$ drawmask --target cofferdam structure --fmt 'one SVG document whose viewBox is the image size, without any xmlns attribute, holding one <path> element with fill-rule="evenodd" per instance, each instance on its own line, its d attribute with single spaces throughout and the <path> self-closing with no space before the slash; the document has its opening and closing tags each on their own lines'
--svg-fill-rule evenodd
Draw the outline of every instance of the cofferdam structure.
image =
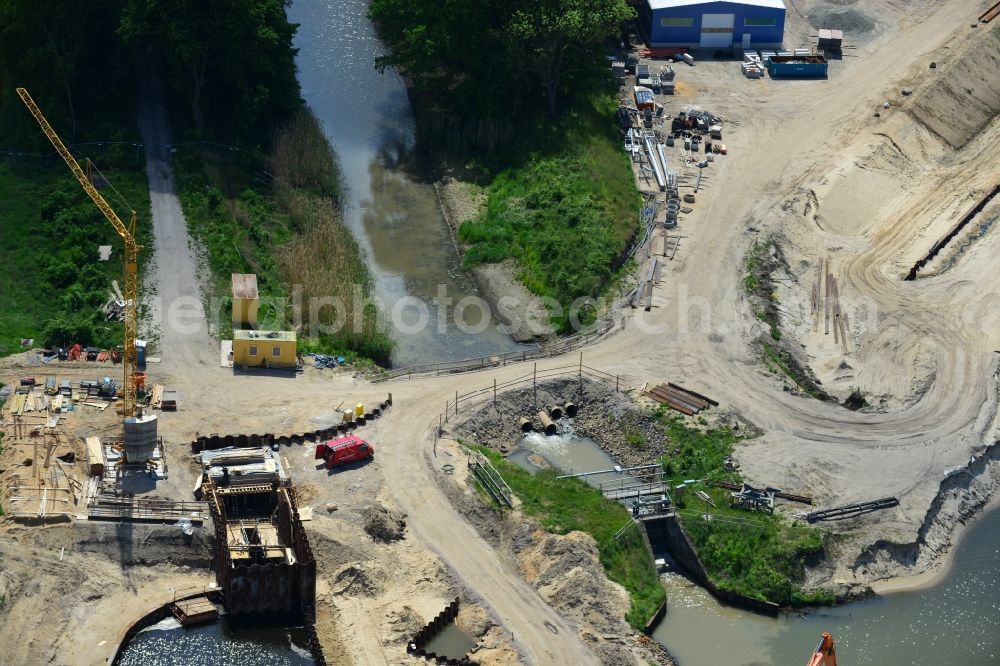
<svg viewBox="0 0 1000 666">
<path fill-rule="evenodd" d="M 208 476 L 202 487 L 208 501 L 215 528 L 216 545 L 215 560 L 217 583 L 224 596 L 226 611 L 233 614 L 268 612 L 290 613 L 300 615 L 304 624 L 313 624 L 315 620 L 316 563 L 289 485 L 283 485 L 276 480 L 269 484 L 239 484 L 230 482 L 232 478 L 228 472 L 221 478 Z"/>
</svg>

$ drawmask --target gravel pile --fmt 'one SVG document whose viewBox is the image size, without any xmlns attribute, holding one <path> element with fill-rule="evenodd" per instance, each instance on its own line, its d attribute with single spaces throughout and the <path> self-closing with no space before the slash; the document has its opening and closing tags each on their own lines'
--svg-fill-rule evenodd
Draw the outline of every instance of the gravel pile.
<svg viewBox="0 0 1000 666">
<path fill-rule="evenodd" d="M 852 37 L 875 31 L 877 25 L 875 21 L 866 14 L 855 9 L 845 10 L 816 10 L 808 14 L 807 18 L 810 24 L 817 28 L 840 30 L 845 33 L 844 38 L 846 43 Z"/>
</svg>

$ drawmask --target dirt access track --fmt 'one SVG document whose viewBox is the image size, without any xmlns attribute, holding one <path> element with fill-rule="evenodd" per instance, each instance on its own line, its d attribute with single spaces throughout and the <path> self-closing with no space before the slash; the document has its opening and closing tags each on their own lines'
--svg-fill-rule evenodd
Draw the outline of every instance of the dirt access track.
<svg viewBox="0 0 1000 666">
<path fill-rule="evenodd" d="M 713 163 L 696 211 L 682 229 L 684 244 L 655 291 L 652 312 L 628 314 L 623 329 L 584 350 L 587 365 L 622 376 L 628 386 L 670 379 L 707 394 L 759 426 L 765 434 L 740 448 L 739 459 L 747 479 L 813 495 L 822 506 L 895 494 L 902 502 L 895 510 L 840 526 L 847 533 L 825 574 L 828 581 L 856 584 L 939 569 L 964 517 L 987 502 L 1000 474 L 981 461 L 942 494 L 943 471 L 964 466 L 993 442 L 997 400 L 995 353 L 1000 322 L 1000 277 L 995 234 L 985 235 L 950 266 L 908 283 L 901 276 L 997 176 L 1000 159 L 1000 124 L 973 125 L 959 148 L 944 138 L 924 109 L 912 109 L 958 61 L 971 55 L 990 27 L 969 28 L 989 2 L 944 1 L 825 3 L 790 0 L 787 45 L 810 32 L 803 18 L 817 9 L 847 5 L 874 18 L 872 29 L 832 65 L 829 80 L 748 81 L 733 62 L 700 62 L 677 70 L 682 92 L 667 111 L 694 104 L 725 117 L 729 155 Z M 321 495 L 349 505 L 376 498 L 407 513 L 406 561 L 419 575 L 385 573 L 385 593 L 376 600 L 327 598 L 334 610 L 328 627 L 351 638 L 342 647 L 344 660 L 362 664 L 403 663 L 402 646 L 383 641 L 387 607 L 400 608 L 426 572 L 414 561 L 440 563 L 452 585 L 466 589 L 511 637 L 526 664 L 598 664 L 575 627 L 547 605 L 511 562 L 498 555 L 457 512 L 434 479 L 447 457 L 435 458 L 433 431 L 447 398 L 528 372 L 518 365 L 451 377 L 420 378 L 373 385 L 344 373 L 308 371 L 297 378 L 234 373 L 219 367 L 217 349 L 201 323 L 192 335 L 160 330 L 163 363 L 150 369 L 152 379 L 180 391 L 181 410 L 161 419 L 161 433 L 178 459 L 196 433 L 296 432 L 333 422 L 336 405 L 379 401 L 391 390 L 396 406 L 370 432 L 379 452 L 369 480 L 362 473 L 312 480 L 308 465 L 292 465 L 296 483 L 307 477 Z M 788 335 L 796 337 L 809 365 L 834 396 L 859 386 L 877 408 L 855 412 L 784 391 L 782 381 L 764 372 L 752 340 L 765 330 L 754 317 L 742 284 L 744 256 L 755 239 L 777 237 L 789 262 L 789 274 L 777 287 Z M 103 662 L 96 626 L 113 626 L 112 619 L 149 607 L 140 596 L 118 594 L 91 602 L 86 620 L 54 602 L 45 609 L 46 621 L 7 612 L 0 636 L 5 645 L 22 635 L 90 664 Z M 149 151 L 156 237 L 154 281 L 162 294 L 195 269 L 166 163 Z M 829 257 L 852 321 L 847 355 L 806 322 L 817 261 Z M 443 582 L 413 603 L 426 615 L 450 593 Z M 323 518 L 310 528 L 346 540 L 350 529 Z M 547 367 L 576 362 L 576 354 L 540 364 Z M 969 79 L 955 94 L 989 84 Z M 4 364 L 12 374 L 20 369 L 13 358 Z M 861 306 L 876 316 L 854 315 Z M 160 131 L 146 123 L 147 136 Z"/>
</svg>

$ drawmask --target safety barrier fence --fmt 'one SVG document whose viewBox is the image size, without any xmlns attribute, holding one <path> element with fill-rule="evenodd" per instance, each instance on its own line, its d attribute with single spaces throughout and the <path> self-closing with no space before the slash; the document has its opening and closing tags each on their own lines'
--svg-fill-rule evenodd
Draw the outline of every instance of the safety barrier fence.
<svg viewBox="0 0 1000 666">
<path fill-rule="evenodd" d="M 443 425 L 458 415 L 463 405 L 467 408 L 485 398 L 491 397 L 495 406 L 498 394 L 512 388 L 531 385 L 537 393 L 538 383 L 561 377 L 576 377 L 580 383 L 581 387 L 584 379 L 601 382 L 614 387 L 616 391 L 621 391 L 621 375 L 612 374 L 590 367 L 583 364 L 583 356 L 581 352 L 579 361 L 575 364 L 539 369 L 537 362 L 533 366 L 531 372 L 500 382 L 494 379 L 493 384 L 461 394 L 456 391 L 455 397 L 446 401 L 445 409 L 439 416 L 439 432 L 443 429 Z M 537 409 L 537 397 L 534 405 Z"/>
<path fill-rule="evenodd" d="M 617 327 L 619 323 L 619 317 L 608 317 L 600 321 L 592 330 L 576 335 L 557 339 L 550 343 L 543 344 L 535 349 L 509 352 L 493 355 L 460 360 L 418 365 L 388 370 L 370 377 L 372 382 L 378 382 L 424 375 L 436 376 L 477 371 L 492 367 L 503 367 L 507 365 L 556 356 L 572 351 L 605 335 Z"/>
<path fill-rule="evenodd" d="M 513 492 L 489 460 L 479 452 L 470 452 L 469 467 L 473 474 L 486 491 L 498 504 L 504 504 L 509 508 L 513 508 Z"/>
</svg>

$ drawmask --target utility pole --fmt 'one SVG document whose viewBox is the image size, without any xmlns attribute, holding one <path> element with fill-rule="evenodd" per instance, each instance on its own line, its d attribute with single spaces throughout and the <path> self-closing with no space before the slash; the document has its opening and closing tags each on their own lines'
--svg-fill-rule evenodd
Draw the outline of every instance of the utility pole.
<svg viewBox="0 0 1000 666">
<path fill-rule="evenodd" d="M 537 392 L 537 361 L 533 367 L 533 393 L 534 409 L 538 409 Z"/>
</svg>

